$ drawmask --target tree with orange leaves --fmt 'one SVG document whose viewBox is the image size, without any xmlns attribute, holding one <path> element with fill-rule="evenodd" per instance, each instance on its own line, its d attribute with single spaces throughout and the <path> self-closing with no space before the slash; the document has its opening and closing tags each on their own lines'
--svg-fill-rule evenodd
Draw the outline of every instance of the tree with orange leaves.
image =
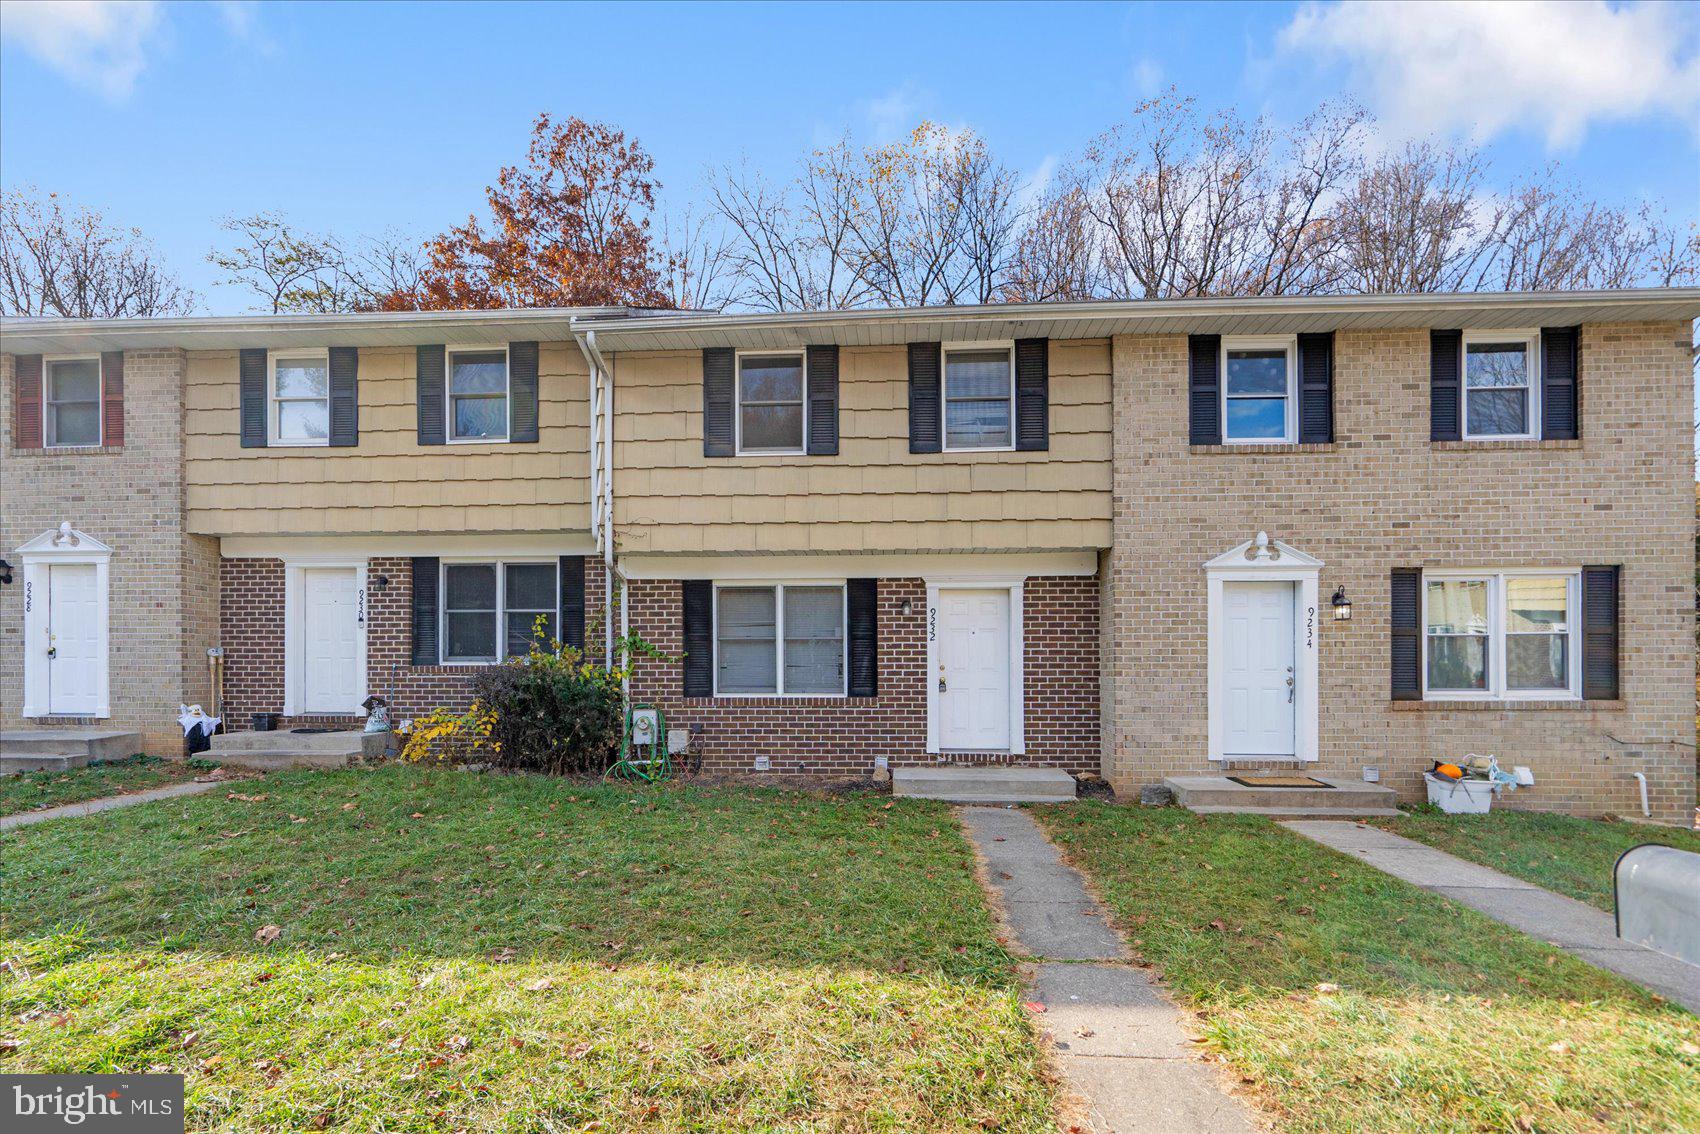
<svg viewBox="0 0 1700 1134">
<path fill-rule="evenodd" d="M 505 166 L 488 192 L 489 228 L 475 216 L 426 243 L 428 261 L 414 289 L 396 290 L 375 303 L 379 310 L 555 307 L 614 305 L 669 307 L 663 258 L 650 233 L 650 217 L 658 184 L 652 177 L 654 162 L 640 144 L 617 129 L 572 117 L 557 125 L 546 112 L 536 119 L 525 168 Z"/>
</svg>

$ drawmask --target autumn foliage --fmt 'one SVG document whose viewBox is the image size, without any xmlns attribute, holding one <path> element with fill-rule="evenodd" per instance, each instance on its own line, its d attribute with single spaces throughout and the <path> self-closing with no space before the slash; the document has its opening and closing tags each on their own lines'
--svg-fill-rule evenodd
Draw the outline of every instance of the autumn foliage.
<svg viewBox="0 0 1700 1134">
<path fill-rule="evenodd" d="M 671 307 L 663 286 L 663 258 L 652 237 L 649 224 L 658 185 L 652 176 L 654 162 L 640 144 L 615 128 L 572 117 L 558 124 L 546 113 L 536 119 L 524 167 L 506 166 L 487 192 L 489 220 L 474 217 L 427 242 L 424 250 L 427 260 L 415 290 L 391 292 L 376 304 L 380 310 L 520 308 L 617 305 Z"/>
</svg>

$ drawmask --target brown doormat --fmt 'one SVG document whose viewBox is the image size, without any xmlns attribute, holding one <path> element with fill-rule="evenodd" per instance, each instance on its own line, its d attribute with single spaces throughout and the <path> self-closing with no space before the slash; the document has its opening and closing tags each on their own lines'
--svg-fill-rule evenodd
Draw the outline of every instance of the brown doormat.
<svg viewBox="0 0 1700 1134">
<path fill-rule="evenodd" d="M 1288 774 L 1272 774 L 1270 775 L 1232 775 L 1227 778 L 1236 783 L 1250 787 L 1305 788 L 1322 788 L 1331 789 L 1334 785 L 1307 776 Z"/>
</svg>

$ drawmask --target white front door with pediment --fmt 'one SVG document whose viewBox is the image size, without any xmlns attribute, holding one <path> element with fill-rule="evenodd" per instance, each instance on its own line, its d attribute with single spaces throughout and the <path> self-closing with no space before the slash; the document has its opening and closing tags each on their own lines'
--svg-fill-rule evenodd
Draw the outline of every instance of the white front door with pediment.
<svg viewBox="0 0 1700 1134">
<path fill-rule="evenodd" d="M 106 694 L 103 688 L 106 644 L 98 585 L 98 567 L 92 563 L 52 563 L 47 565 L 47 710 L 50 715 L 91 716 L 99 714 Z"/>
<path fill-rule="evenodd" d="M 1230 757 L 1292 757 L 1295 753 L 1295 730 L 1294 583 L 1281 581 L 1227 581 L 1223 588 L 1225 639 L 1223 706 L 1225 732 L 1223 754 Z"/>
</svg>

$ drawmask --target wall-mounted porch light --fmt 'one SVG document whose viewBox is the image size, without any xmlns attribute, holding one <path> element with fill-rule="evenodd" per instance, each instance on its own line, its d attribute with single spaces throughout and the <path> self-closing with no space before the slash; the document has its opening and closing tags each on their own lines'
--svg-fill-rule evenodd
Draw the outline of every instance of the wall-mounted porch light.
<svg viewBox="0 0 1700 1134">
<path fill-rule="evenodd" d="M 900 614 L 906 617 L 911 615 L 913 610 L 912 601 L 905 597 L 900 604 Z"/>
<path fill-rule="evenodd" d="M 10 584 L 13 580 L 13 569 L 10 563 L 4 559 L 0 559 L 0 585 Z"/>
<path fill-rule="evenodd" d="M 1336 621 L 1346 621 L 1351 619 L 1352 613 L 1352 606 L 1350 601 L 1347 597 L 1343 584 L 1337 588 L 1331 600 L 1333 616 Z"/>
</svg>

